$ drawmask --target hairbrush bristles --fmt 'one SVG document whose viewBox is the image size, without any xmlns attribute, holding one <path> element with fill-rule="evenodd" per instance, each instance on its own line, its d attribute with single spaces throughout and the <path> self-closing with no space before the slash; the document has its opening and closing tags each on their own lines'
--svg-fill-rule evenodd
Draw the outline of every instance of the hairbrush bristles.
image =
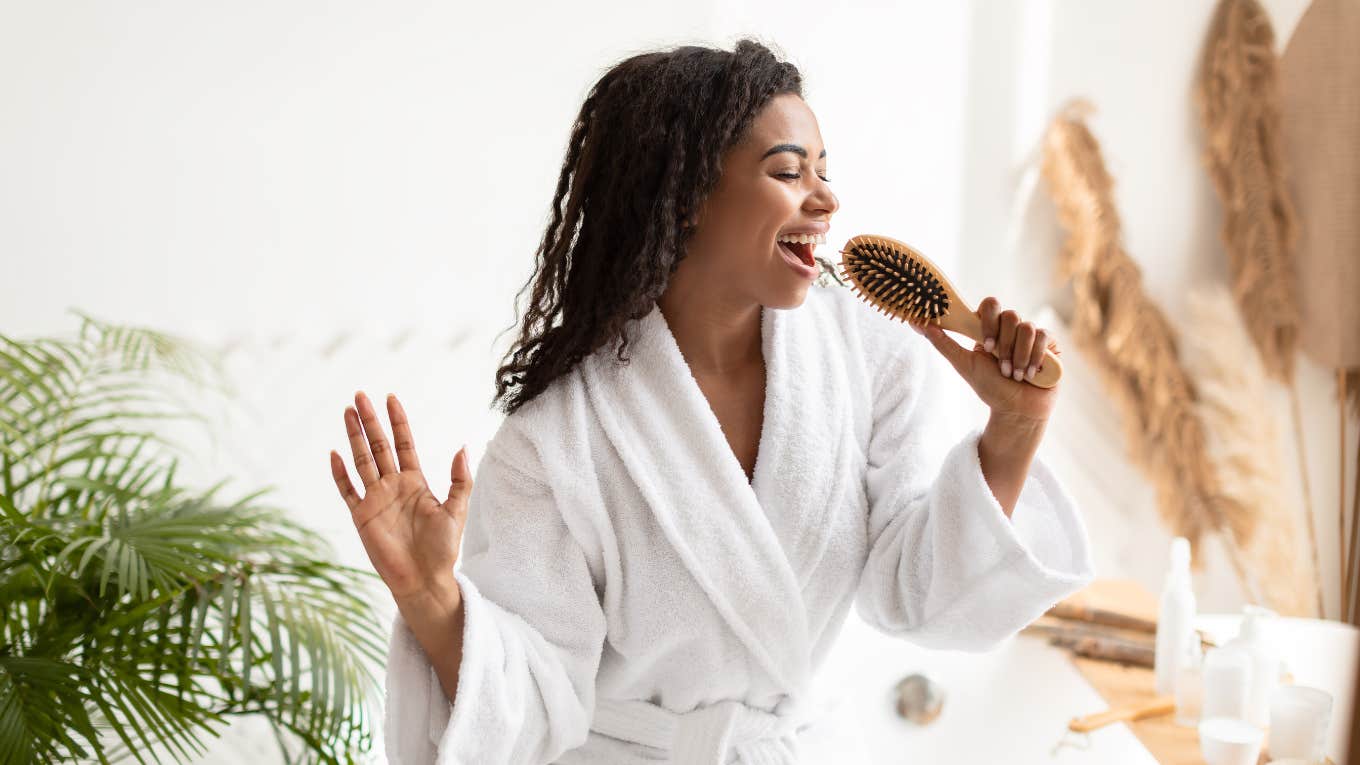
<svg viewBox="0 0 1360 765">
<path fill-rule="evenodd" d="M 852 288 L 880 311 L 906 321 L 921 324 L 948 315 L 951 306 L 949 294 L 935 274 L 932 268 L 907 251 L 886 242 L 852 240 L 841 253 L 843 271 L 852 284 Z"/>
</svg>

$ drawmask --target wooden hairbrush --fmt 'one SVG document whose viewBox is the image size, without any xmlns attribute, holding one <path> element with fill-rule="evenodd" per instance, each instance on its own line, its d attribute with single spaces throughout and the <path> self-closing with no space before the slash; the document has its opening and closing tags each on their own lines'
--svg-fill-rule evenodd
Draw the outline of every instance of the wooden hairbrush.
<svg viewBox="0 0 1360 765">
<path fill-rule="evenodd" d="M 859 235 L 850 239 L 840 251 L 842 272 L 858 295 L 881 313 L 920 326 L 933 323 L 944 329 L 960 333 L 980 343 L 984 341 L 980 317 L 961 297 L 940 269 L 917 250 L 891 237 L 875 235 Z M 1021 378 L 1036 387 L 1052 388 L 1062 376 L 1061 361 L 1046 348 L 1045 355 L 1032 380 Z"/>
</svg>

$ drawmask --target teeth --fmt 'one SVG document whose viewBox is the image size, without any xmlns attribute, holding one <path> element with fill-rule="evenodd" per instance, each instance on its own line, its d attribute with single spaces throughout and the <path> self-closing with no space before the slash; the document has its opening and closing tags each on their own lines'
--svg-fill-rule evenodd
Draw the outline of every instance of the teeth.
<svg viewBox="0 0 1360 765">
<path fill-rule="evenodd" d="M 792 234 L 779 236 L 777 241 L 782 242 L 788 242 L 806 244 L 825 244 L 825 235 L 820 233 L 814 234 Z"/>
</svg>

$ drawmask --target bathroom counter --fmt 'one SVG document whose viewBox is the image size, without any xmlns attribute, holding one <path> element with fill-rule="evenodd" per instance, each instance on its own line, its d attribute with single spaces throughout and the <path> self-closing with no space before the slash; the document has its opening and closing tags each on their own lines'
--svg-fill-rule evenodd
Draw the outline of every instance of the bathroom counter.
<svg viewBox="0 0 1360 765">
<path fill-rule="evenodd" d="M 1152 671 L 1080 659 L 1036 636 L 1017 635 L 985 654 L 929 650 L 879 634 L 852 614 L 840 638 L 849 650 L 836 651 L 817 681 L 830 693 L 842 698 L 841 713 L 860 731 L 872 765 L 909 762 L 994 762 L 1047 764 L 1202 765 L 1195 729 L 1176 726 L 1170 717 L 1106 726 L 1085 737 L 1066 732 L 1071 718 L 1103 711 L 1112 705 L 1104 678 L 1124 672 L 1127 688 L 1152 687 Z M 1338 622 L 1280 617 L 1274 626 L 1282 656 L 1296 683 L 1323 688 L 1335 697 L 1327 750 L 1334 762 L 1341 762 L 1354 698 L 1353 684 L 1360 655 L 1360 630 Z M 945 701 L 940 716 L 926 727 L 912 724 L 895 714 L 894 686 L 903 676 L 916 672 L 928 675 L 945 689 Z M 1195 625 L 1220 644 L 1236 634 L 1241 616 L 1233 614 L 1198 615 Z M 1131 598 L 1123 592 L 1120 598 L 1126 605 Z M 1104 672 L 1092 683 L 1092 674 Z"/>
<path fill-rule="evenodd" d="M 1360 653 L 1360 630 L 1341 622 L 1277 616 L 1268 628 L 1295 684 L 1321 688 L 1333 696 L 1334 706 L 1327 753 L 1336 762 L 1341 762 L 1354 698 L 1357 658 Z M 1087 681 L 1097 690 L 1109 706 L 1126 706 L 1154 699 L 1154 676 L 1150 669 L 1122 666 L 1073 656 L 1072 661 Z M 1131 722 L 1127 726 L 1161 765 L 1202 765 L 1197 728 L 1177 725 L 1171 715 Z M 1084 602 L 1088 605 L 1127 613 L 1156 621 L 1158 597 L 1136 582 L 1125 580 L 1097 580 L 1091 587 L 1071 599 Z M 1237 635 L 1242 619 L 1241 614 L 1199 614 L 1194 625 L 1215 643 L 1221 645 Z"/>
</svg>

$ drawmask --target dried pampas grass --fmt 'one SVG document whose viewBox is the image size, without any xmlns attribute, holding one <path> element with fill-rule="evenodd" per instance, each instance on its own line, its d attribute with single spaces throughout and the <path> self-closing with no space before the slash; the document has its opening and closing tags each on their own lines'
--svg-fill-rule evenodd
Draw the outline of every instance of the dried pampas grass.
<svg viewBox="0 0 1360 765">
<path fill-rule="evenodd" d="M 1227 252 L 1234 294 L 1260 360 L 1269 375 L 1289 387 L 1309 543 L 1315 565 L 1319 554 L 1300 405 L 1294 381 L 1300 317 L 1292 252 L 1296 237 L 1295 215 L 1284 178 L 1278 67 L 1273 30 L 1268 16 L 1257 0 L 1219 0 L 1202 52 L 1194 94 L 1206 137 L 1205 163 L 1224 210 L 1221 237 Z M 1324 614 L 1320 581 L 1317 594 L 1320 615 Z"/>
<path fill-rule="evenodd" d="M 1228 254 L 1234 293 L 1265 368 L 1273 378 L 1288 384 L 1293 382 L 1300 312 L 1296 300 L 1295 272 L 1290 257 L 1295 231 L 1294 215 L 1286 188 L 1282 167 L 1280 113 L 1274 36 L 1268 17 L 1256 0 L 1220 0 L 1205 43 L 1195 94 L 1206 135 L 1206 164 L 1225 211 L 1221 236 Z"/>
<path fill-rule="evenodd" d="M 1257 521 L 1254 506 L 1223 492 L 1214 465 L 1206 454 L 1207 435 L 1197 413 L 1198 398 L 1194 383 L 1180 364 L 1175 329 L 1143 289 L 1141 271 L 1122 247 L 1120 224 L 1112 193 L 1113 182 L 1107 171 L 1097 141 L 1083 122 L 1090 105 L 1080 101 L 1070 104 L 1050 125 L 1044 138 L 1043 172 L 1067 235 L 1059 260 L 1059 273 L 1071 280 L 1075 301 L 1071 325 L 1074 341 L 1092 361 L 1121 413 L 1129 452 L 1156 488 L 1159 514 L 1174 533 L 1188 538 L 1196 550 L 1206 533 L 1220 533 L 1230 560 L 1245 591 L 1258 600 L 1240 552 L 1251 544 Z"/>
<path fill-rule="evenodd" d="M 1299 539 L 1296 532 L 1304 511 L 1286 485 L 1278 430 L 1270 402 L 1266 377 L 1230 291 L 1223 285 L 1213 284 L 1192 289 L 1187 295 L 1187 324 L 1196 328 L 1182 337 L 1182 363 L 1194 379 L 1198 393 L 1196 411 L 1205 428 L 1208 453 L 1215 466 L 1223 494 L 1249 509 L 1258 524 L 1252 543 L 1243 549 L 1243 562 L 1264 604 L 1282 615 L 1308 617 L 1318 616 L 1311 594 L 1321 585 L 1316 558 L 1309 565 L 1299 566 Z"/>
</svg>

